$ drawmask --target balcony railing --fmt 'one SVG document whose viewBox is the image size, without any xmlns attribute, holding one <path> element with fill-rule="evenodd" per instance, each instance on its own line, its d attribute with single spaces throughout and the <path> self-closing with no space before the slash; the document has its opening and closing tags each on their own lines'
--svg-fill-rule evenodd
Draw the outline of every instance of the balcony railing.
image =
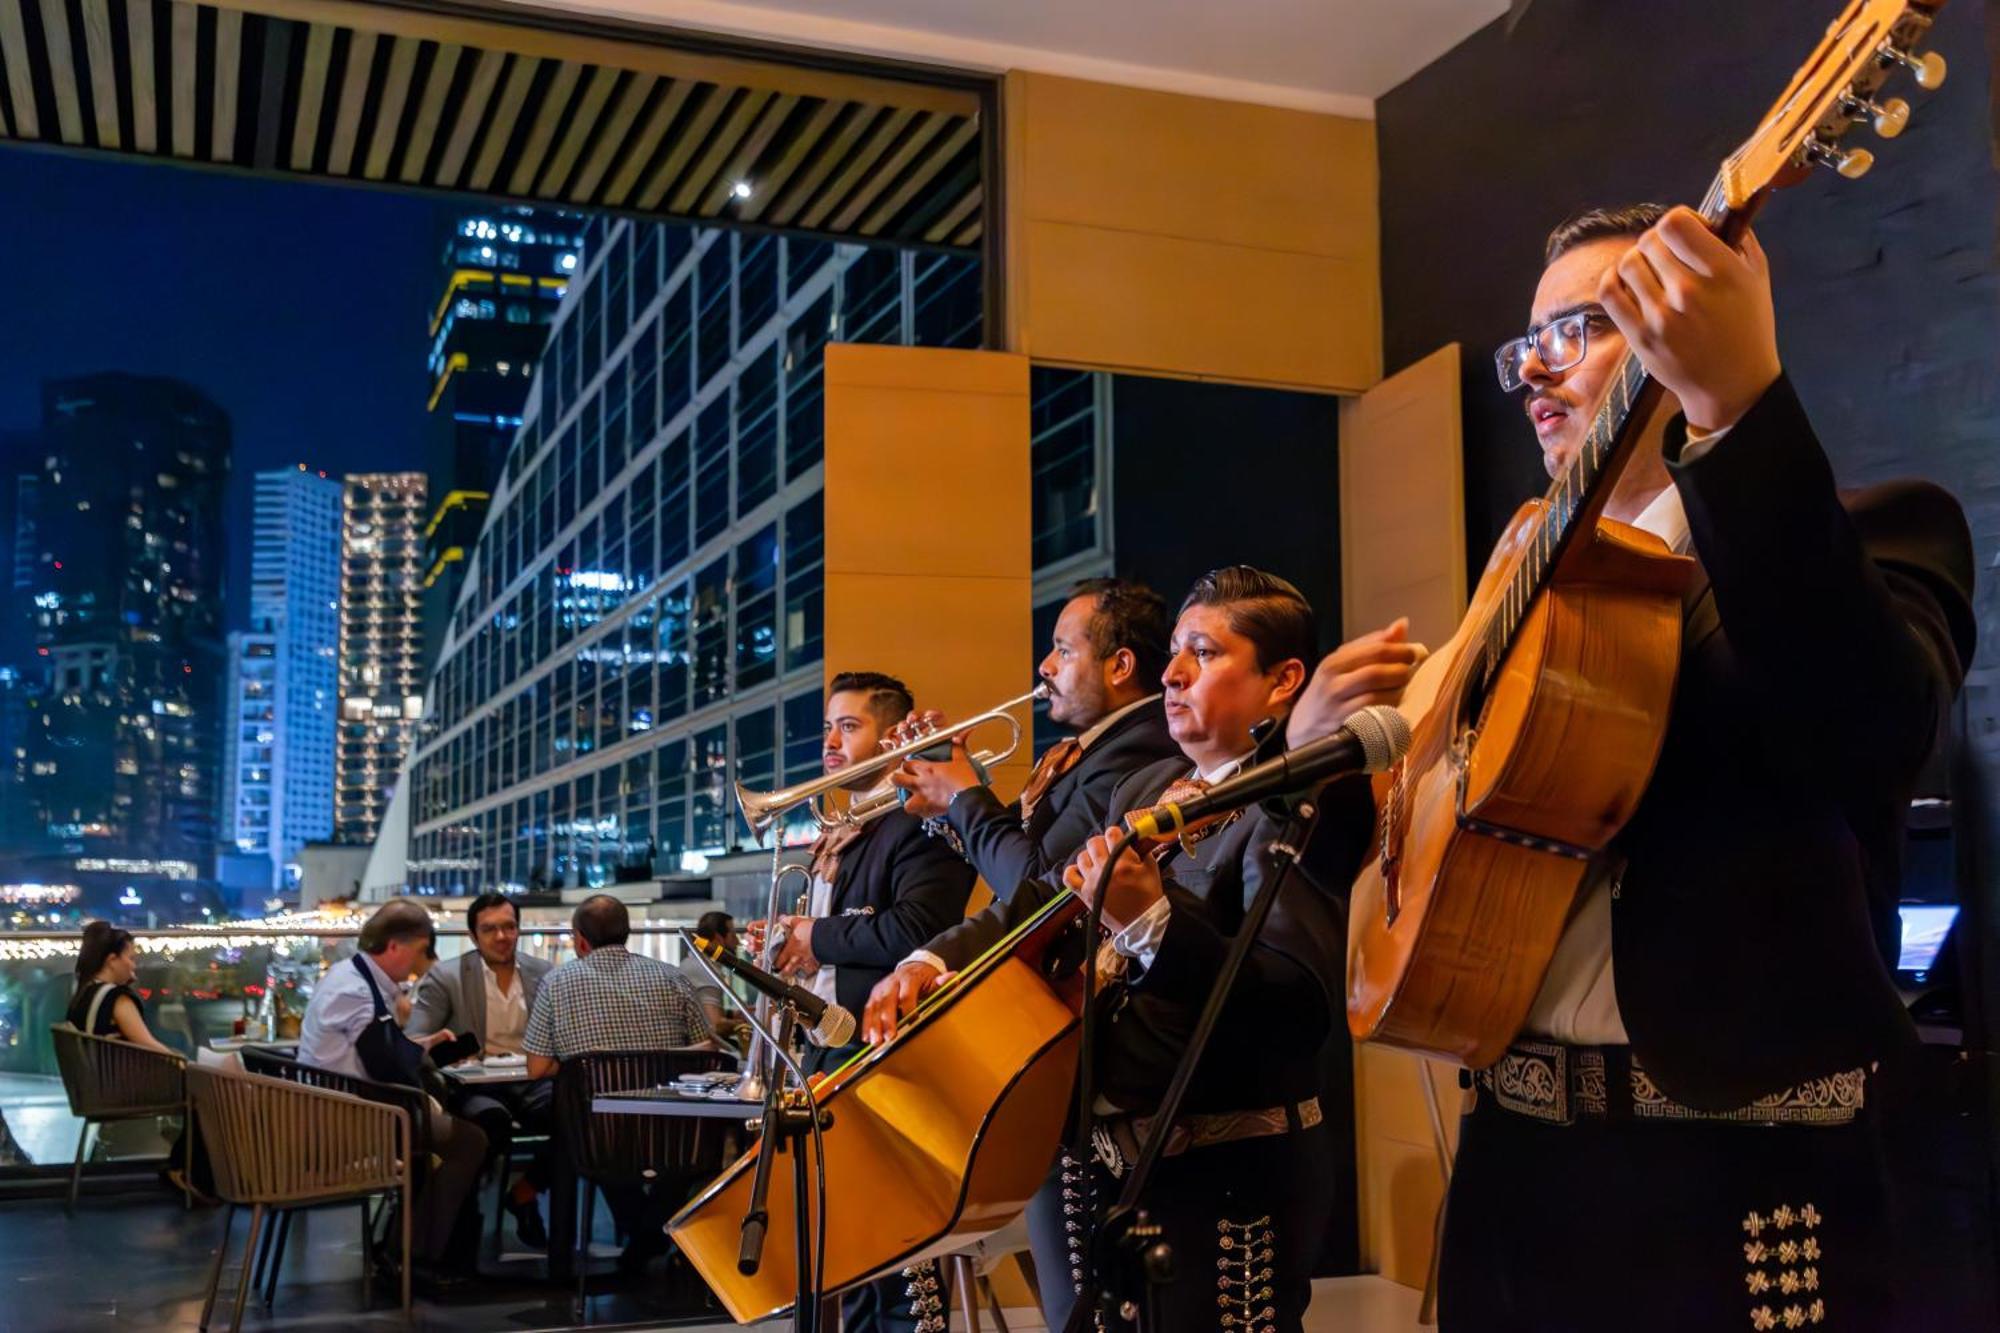
<svg viewBox="0 0 2000 1333">
<path fill-rule="evenodd" d="M 320 976 L 356 951 L 359 928 L 224 926 L 136 930 L 138 973 L 134 986 L 144 1000 L 144 1017 L 155 1038 L 192 1059 L 214 1040 L 231 1036 L 238 1018 L 263 1022 L 265 1033 L 277 1032 L 280 1011 L 302 1016 Z M 74 990 L 78 931 L 0 931 L 0 1178 L 37 1174 L 45 1167 L 68 1167 L 76 1151 L 79 1122 L 70 1115 L 49 1039 L 49 1026 L 64 1021 Z M 145 1123 L 102 1126 L 90 1167 L 129 1166 L 163 1157 L 171 1130 Z M 572 956 L 569 927 L 555 923 L 523 923 L 521 951 L 559 963 Z M 635 923 L 628 948 L 676 964 L 682 956 L 677 924 Z M 439 967 L 471 947 L 465 929 L 439 925 Z"/>
</svg>

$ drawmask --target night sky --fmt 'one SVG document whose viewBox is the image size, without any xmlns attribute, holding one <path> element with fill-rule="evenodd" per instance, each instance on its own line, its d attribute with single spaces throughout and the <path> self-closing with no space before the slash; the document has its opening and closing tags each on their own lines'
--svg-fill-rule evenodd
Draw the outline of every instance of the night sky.
<svg viewBox="0 0 2000 1333">
<path fill-rule="evenodd" d="M 247 613 L 252 473 L 302 461 L 332 473 L 422 468 L 425 423 L 427 322 L 440 290 L 440 201 L 413 195 L 70 155 L 0 144 L 0 248 L 7 270 L 8 317 L 0 320 L 0 433 L 39 424 L 42 381 L 109 370 L 176 377 L 200 389 L 229 413 L 235 433 L 229 522 L 229 626 L 240 629 Z"/>
</svg>

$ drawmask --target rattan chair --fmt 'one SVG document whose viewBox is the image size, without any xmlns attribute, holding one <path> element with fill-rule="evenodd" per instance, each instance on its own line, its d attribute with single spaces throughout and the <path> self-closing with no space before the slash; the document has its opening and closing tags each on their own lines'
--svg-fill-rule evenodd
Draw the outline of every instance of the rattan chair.
<svg viewBox="0 0 2000 1333">
<path fill-rule="evenodd" d="M 74 1213 L 88 1138 L 93 1126 L 109 1122 L 189 1115 L 183 1059 L 124 1041 L 87 1034 L 65 1022 L 51 1026 L 51 1039 L 71 1112 L 82 1120 L 65 1210 Z M 183 1182 L 192 1180 L 193 1131 L 184 1132 Z M 192 1206 L 184 1183 L 184 1205 Z"/>
<path fill-rule="evenodd" d="M 593 1113 L 593 1098 L 607 1093 L 665 1086 L 683 1075 L 718 1070 L 735 1064 L 733 1056 L 717 1051 L 669 1050 L 664 1051 L 591 1053 L 562 1060 L 554 1097 L 556 1134 L 563 1159 L 581 1181 L 583 1196 L 577 1227 L 575 1316 L 585 1318 L 589 1246 L 598 1185 L 652 1183 L 655 1189 L 670 1190 L 683 1183 L 689 1190 L 720 1172 L 727 1135 L 725 1122 L 712 1118 Z"/>
<path fill-rule="evenodd" d="M 259 1075 L 195 1066 L 187 1070 L 187 1083 L 214 1171 L 217 1191 L 229 1206 L 208 1281 L 199 1327 L 208 1329 L 237 1207 L 248 1205 L 252 1210 L 239 1276 L 231 1333 L 240 1328 L 257 1244 L 267 1210 L 287 1210 L 351 1200 L 365 1201 L 380 1192 L 401 1195 L 401 1305 L 406 1320 L 411 1310 L 411 1231 L 412 1165 L 410 1120 L 404 1110 L 341 1093 Z"/>
<path fill-rule="evenodd" d="M 432 1151 L 431 1122 L 427 1094 L 407 1085 L 386 1083 L 311 1066 L 267 1048 L 245 1047 L 239 1055 L 247 1072 L 355 1096 L 363 1100 L 401 1109 L 408 1117 L 415 1145 L 413 1180 L 420 1185 L 426 1174 Z M 292 1224 L 292 1209 L 282 1209 L 273 1216 L 255 1258 L 252 1282 L 261 1292 L 266 1309 L 272 1307 Z M 365 1257 L 374 1241 L 374 1227 L 363 1204 L 363 1248 Z"/>
</svg>

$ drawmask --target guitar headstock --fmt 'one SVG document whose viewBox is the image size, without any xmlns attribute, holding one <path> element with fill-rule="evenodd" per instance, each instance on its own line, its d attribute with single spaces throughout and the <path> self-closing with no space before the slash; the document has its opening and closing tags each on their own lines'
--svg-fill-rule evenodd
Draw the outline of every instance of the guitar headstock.
<svg viewBox="0 0 2000 1333">
<path fill-rule="evenodd" d="M 1878 98 L 1884 83 L 1907 69 L 1919 88 L 1933 89 L 1944 81 L 1944 57 L 1916 50 L 1944 0 L 1851 0 L 1753 134 L 1725 162 L 1717 181 L 1719 196 L 1710 200 L 1715 219 L 1748 210 L 1761 192 L 1794 184 L 1822 164 L 1851 179 L 1866 173 L 1874 159 L 1866 148 L 1845 148 L 1841 141 L 1855 125 L 1868 121 L 1885 140 L 1901 133 L 1911 111 L 1900 97 Z"/>
</svg>

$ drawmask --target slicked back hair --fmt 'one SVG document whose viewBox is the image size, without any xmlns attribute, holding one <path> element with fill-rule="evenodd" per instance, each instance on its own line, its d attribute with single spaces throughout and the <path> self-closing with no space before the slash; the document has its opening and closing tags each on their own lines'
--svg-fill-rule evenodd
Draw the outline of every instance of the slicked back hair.
<svg viewBox="0 0 2000 1333">
<path fill-rule="evenodd" d="M 1571 249 L 1599 239 L 1626 237 L 1635 239 L 1656 225 L 1669 209 L 1657 203 L 1642 202 L 1615 208 L 1594 208 L 1578 214 L 1565 221 L 1550 232 L 1545 242 L 1544 261 L 1545 267 Z"/>
<path fill-rule="evenodd" d="M 856 692 L 864 694 L 870 711 L 885 728 L 901 723 L 915 707 L 913 696 L 906 685 L 898 679 L 884 673 L 868 671 L 849 671 L 836 674 L 828 686 L 828 696 L 843 692 Z"/>
<path fill-rule="evenodd" d="M 1149 586 L 1136 580 L 1109 577 L 1084 580 L 1073 589 L 1071 597 L 1091 596 L 1096 600 L 1087 625 L 1093 653 L 1101 660 L 1110 659 L 1121 648 L 1131 651 L 1136 663 L 1135 678 L 1149 686 L 1164 673 L 1172 623 L 1165 600 Z"/>
<path fill-rule="evenodd" d="M 1195 605 L 1223 608 L 1232 630 L 1248 639 L 1256 650 L 1259 670 L 1268 671 L 1287 660 L 1300 660 L 1309 675 L 1319 660 L 1313 609 L 1302 593 L 1285 579 L 1247 565 L 1236 565 L 1213 570 L 1196 580 L 1180 608 L 1182 612 Z"/>
</svg>

